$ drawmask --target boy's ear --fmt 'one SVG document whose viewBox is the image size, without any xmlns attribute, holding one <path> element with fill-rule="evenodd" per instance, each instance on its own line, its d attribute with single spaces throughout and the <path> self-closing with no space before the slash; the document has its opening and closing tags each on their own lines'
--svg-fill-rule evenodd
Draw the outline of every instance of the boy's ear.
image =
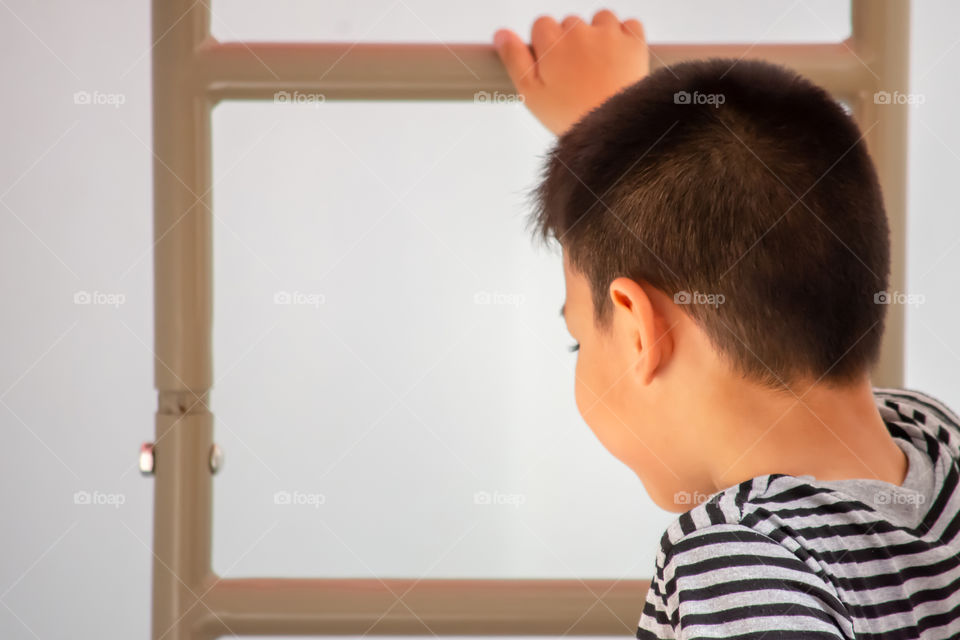
<svg viewBox="0 0 960 640">
<path fill-rule="evenodd" d="M 611 282 L 609 291 L 613 304 L 614 325 L 625 340 L 629 358 L 635 362 L 633 369 L 641 384 L 648 385 L 660 369 L 665 365 L 672 352 L 673 345 L 667 321 L 657 303 L 651 285 L 637 282 L 627 277 L 618 277 Z"/>
</svg>

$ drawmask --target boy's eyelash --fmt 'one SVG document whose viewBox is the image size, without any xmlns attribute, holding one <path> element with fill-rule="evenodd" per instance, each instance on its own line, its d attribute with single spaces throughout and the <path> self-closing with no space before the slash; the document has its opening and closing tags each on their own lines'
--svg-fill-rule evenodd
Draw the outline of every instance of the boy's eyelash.
<svg viewBox="0 0 960 640">
<path fill-rule="evenodd" d="M 577 343 L 573 345 L 569 347 L 568 346 L 569 351 L 574 352 L 578 351 L 580 347 L 580 343 Z"/>
</svg>

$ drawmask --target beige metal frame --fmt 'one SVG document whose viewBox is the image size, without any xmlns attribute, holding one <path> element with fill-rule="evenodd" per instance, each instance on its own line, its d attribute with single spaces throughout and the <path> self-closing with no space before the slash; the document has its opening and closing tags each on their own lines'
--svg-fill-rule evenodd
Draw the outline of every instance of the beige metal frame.
<svg viewBox="0 0 960 640">
<path fill-rule="evenodd" d="M 221 43 L 210 37 L 208 5 L 194 0 L 152 0 L 153 90 L 155 281 L 155 382 L 157 390 L 152 637 L 156 640 L 196 640 L 234 634 L 348 635 L 427 634 L 618 635 L 627 633 L 639 617 L 648 581 L 568 580 L 230 579 L 214 575 L 211 564 L 212 483 L 209 453 L 213 440 L 213 419 L 207 400 L 212 381 L 211 318 L 212 297 L 211 176 L 211 109 L 219 100 L 272 99 L 276 91 L 322 92 L 326 99 L 472 99 L 476 91 L 512 93 L 512 86 L 492 47 L 485 45 L 430 45 Z M 652 46 L 652 58 L 661 64 L 711 55 L 768 59 L 787 64 L 820 83 L 853 107 L 878 168 L 891 225 L 893 270 L 890 289 L 904 291 L 906 106 L 874 104 L 876 90 L 907 92 L 909 0 L 852 0 L 852 36 L 844 43 L 805 45 Z M 892 304 L 876 383 L 881 386 L 900 386 L 903 360 L 903 310 Z"/>
</svg>

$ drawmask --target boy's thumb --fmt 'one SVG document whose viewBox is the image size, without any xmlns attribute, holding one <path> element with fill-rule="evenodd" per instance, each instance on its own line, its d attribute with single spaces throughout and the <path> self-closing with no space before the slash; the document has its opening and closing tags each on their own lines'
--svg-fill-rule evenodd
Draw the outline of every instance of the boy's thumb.
<svg viewBox="0 0 960 640">
<path fill-rule="evenodd" d="M 529 47 L 512 31 L 507 29 L 500 29 L 494 35 L 494 45 L 515 87 L 519 90 L 533 79 L 534 70 L 532 68 L 535 62 Z"/>
</svg>

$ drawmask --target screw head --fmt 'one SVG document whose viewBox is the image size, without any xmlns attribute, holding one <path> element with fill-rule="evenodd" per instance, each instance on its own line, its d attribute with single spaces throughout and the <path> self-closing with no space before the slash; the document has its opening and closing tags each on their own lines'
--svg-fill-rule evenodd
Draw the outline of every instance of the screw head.
<svg viewBox="0 0 960 640">
<path fill-rule="evenodd" d="M 152 442 L 146 442 L 141 445 L 139 457 L 139 468 L 142 475 L 153 475 L 155 471 L 155 463 L 154 446 Z"/>
<path fill-rule="evenodd" d="M 209 466 L 212 474 L 216 474 L 222 466 L 224 457 L 221 448 L 216 443 L 212 444 L 210 451 Z"/>
</svg>

